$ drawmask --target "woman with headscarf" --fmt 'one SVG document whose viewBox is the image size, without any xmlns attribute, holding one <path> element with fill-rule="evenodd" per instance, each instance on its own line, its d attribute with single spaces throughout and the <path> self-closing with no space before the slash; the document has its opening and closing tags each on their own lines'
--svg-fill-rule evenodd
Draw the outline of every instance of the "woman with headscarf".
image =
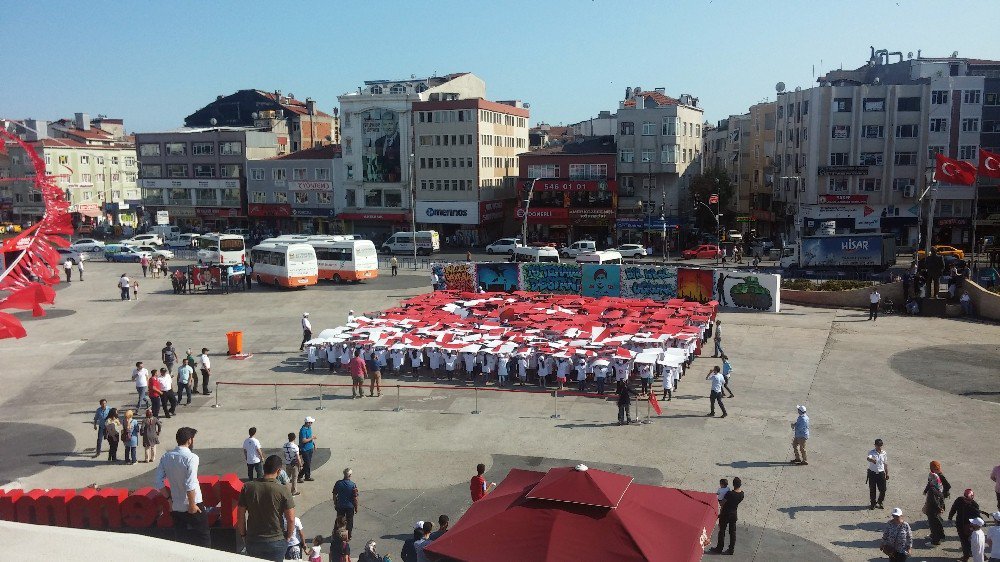
<svg viewBox="0 0 1000 562">
<path fill-rule="evenodd" d="M 369 540 L 366 544 L 364 550 L 360 555 L 357 562 L 382 562 L 383 558 L 377 554 L 376 548 L 376 544 L 374 540 Z"/>
<path fill-rule="evenodd" d="M 158 418 L 154 416 L 151 409 L 147 409 L 145 413 L 145 417 L 142 423 L 141 431 L 142 441 L 142 445 L 144 449 L 144 463 L 152 462 L 156 460 L 156 448 L 159 443 L 158 437 L 162 429 L 162 425 Z"/>
<path fill-rule="evenodd" d="M 963 496 L 957 498 L 953 503 L 949 512 L 948 519 L 950 520 L 955 519 L 956 527 L 962 547 L 963 554 L 962 561 L 967 562 L 971 556 L 971 540 L 972 528 L 970 520 L 980 516 L 982 512 L 978 504 L 974 499 L 974 492 L 971 488 L 965 490 Z"/>
<path fill-rule="evenodd" d="M 128 409 L 125 414 L 125 419 L 122 426 L 122 443 L 125 448 L 125 462 L 128 464 L 135 464 L 137 460 L 136 451 L 138 445 L 140 429 L 140 424 L 138 420 L 134 419 L 134 410 Z"/>
<path fill-rule="evenodd" d="M 945 510 L 945 485 L 947 481 L 943 476 L 940 463 L 933 460 L 930 464 L 930 470 L 923 493 L 926 497 L 924 506 L 922 510 L 927 517 L 930 531 L 930 542 L 937 546 L 945 536 L 942 514 Z"/>
<path fill-rule="evenodd" d="M 117 462 L 117 455 L 122 429 L 122 425 L 116 408 L 111 408 L 105 422 L 105 437 L 109 444 L 107 461 L 112 462 Z"/>
</svg>

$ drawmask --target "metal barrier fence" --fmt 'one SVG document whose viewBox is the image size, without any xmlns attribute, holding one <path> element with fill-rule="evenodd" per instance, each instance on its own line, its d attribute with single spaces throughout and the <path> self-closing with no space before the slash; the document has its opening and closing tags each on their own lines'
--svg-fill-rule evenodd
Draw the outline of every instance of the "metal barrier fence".
<svg viewBox="0 0 1000 562">
<path fill-rule="evenodd" d="M 401 397 L 403 389 L 431 390 L 449 392 L 473 392 L 475 405 L 471 415 L 481 415 L 479 400 L 480 393 L 489 393 L 547 394 L 553 396 L 553 412 L 550 419 L 562 419 L 559 410 L 559 398 L 592 398 L 605 401 L 616 397 L 615 393 L 605 394 L 584 392 L 569 390 L 563 390 L 522 387 L 521 389 L 503 388 L 422 385 L 416 384 L 387 384 L 380 387 L 384 389 L 395 389 L 394 407 L 389 411 L 402 412 Z M 279 388 L 295 388 L 316 389 L 318 393 L 316 410 L 324 410 L 324 389 L 353 387 L 355 385 L 344 383 L 337 384 L 325 383 L 252 383 L 216 381 L 213 408 L 223 408 L 220 392 L 221 386 L 269 388 L 273 389 L 274 405 L 271 410 L 283 410 L 279 397 Z M 647 400 L 646 417 L 644 421 L 639 422 L 639 400 L 636 394 L 634 414 L 637 423 L 648 423 L 650 412 L 650 402 Z"/>
</svg>

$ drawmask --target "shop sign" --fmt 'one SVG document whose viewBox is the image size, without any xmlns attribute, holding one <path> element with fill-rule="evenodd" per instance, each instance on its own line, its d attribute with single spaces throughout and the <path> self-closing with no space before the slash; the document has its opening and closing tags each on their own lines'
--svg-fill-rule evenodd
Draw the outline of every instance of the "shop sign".
<svg viewBox="0 0 1000 562">
<path fill-rule="evenodd" d="M 869 174 L 869 166 L 857 165 L 859 166 L 819 166 L 817 169 L 817 175 L 824 176 L 861 176 Z M 847 138 L 845 137 L 840 137 L 834 136 L 834 138 Z M 835 135 L 836 133 L 836 126 L 835 128 Z"/>
<path fill-rule="evenodd" d="M 409 220 L 409 215 L 405 213 L 362 212 L 348 212 L 341 213 L 336 217 L 343 220 L 365 221 L 369 220 L 374 221 L 405 222 Z"/>
<path fill-rule="evenodd" d="M 615 213 L 613 209 L 602 208 L 588 209 L 575 209 L 571 208 L 568 212 L 568 215 L 571 220 L 590 221 L 607 221 L 613 218 Z"/>
<path fill-rule="evenodd" d="M 239 209 L 233 208 L 213 208 L 197 207 L 195 211 L 196 216 L 200 218 L 218 218 L 235 217 L 239 216 Z"/>
<path fill-rule="evenodd" d="M 193 218 L 197 216 L 194 207 L 170 207 L 169 212 L 176 218 Z"/>
<path fill-rule="evenodd" d="M 288 181 L 288 189 L 291 191 L 313 191 L 328 192 L 333 191 L 332 182 L 328 181 Z"/>
<path fill-rule="evenodd" d="M 752 221 L 751 216 L 747 215 L 738 215 L 735 220 L 736 222 L 741 223 L 747 223 Z"/>
<path fill-rule="evenodd" d="M 501 200 L 495 200 L 491 201 L 481 201 L 479 204 L 480 224 L 502 220 L 504 216 L 504 202 Z"/>
<path fill-rule="evenodd" d="M 971 220 L 967 218 L 935 218 L 935 226 L 946 227 L 964 227 L 969 226 Z"/>
<path fill-rule="evenodd" d="M 139 186 L 143 188 L 152 188 L 156 189 L 171 188 L 184 188 L 213 189 L 217 188 L 228 189 L 240 189 L 240 179 L 139 179 Z"/>
<path fill-rule="evenodd" d="M 827 194 L 819 196 L 819 203 L 828 204 L 866 204 L 868 201 L 868 195 L 860 194 L 850 195 Z"/>
<path fill-rule="evenodd" d="M 475 201 L 418 201 L 415 208 L 416 222 L 434 224 L 479 224 L 479 202 Z"/>
<path fill-rule="evenodd" d="M 616 222 L 616 228 L 621 229 L 642 229 L 644 226 L 644 222 L 642 219 L 634 218 L 619 218 Z"/>
<path fill-rule="evenodd" d="M 248 215 L 251 217 L 289 217 L 292 213 L 291 206 L 288 204 L 249 204 L 248 209 Z"/>
<path fill-rule="evenodd" d="M 334 208 L 318 208 L 292 207 L 291 212 L 292 216 L 299 217 L 328 217 L 333 218 L 336 214 Z"/>
<path fill-rule="evenodd" d="M 528 222 L 567 222 L 569 217 L 567 208 L 557 207 L 544 207 L 542 208 L 529 208 L 528 213 Z M 523 208 L 518 208 L 516 212 L 516 219 L 523 220 L 525 213 Z"/>
</svg>

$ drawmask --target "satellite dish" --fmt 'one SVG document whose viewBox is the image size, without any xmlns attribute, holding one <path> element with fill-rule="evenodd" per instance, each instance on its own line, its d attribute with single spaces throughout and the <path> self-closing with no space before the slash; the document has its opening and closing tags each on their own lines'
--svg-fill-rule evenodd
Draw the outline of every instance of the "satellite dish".
<svg viewBox="0 0 1000 562">
<path fill-rule="evenodd" d="M 958 51 L 954 51 L 952 54 L 952 58 L 958 58 Z"/>
<path fill-rule="evenodd" d="M 526 109 L 530 109 L 530 103 L 527 103 L 527 102 L 523 104 L 523 107 Z"/>
<path fill-rule="evenodd" d="M 912 51 L 907 53 L 907 59 L 913 59 L 914 54 Z"/>
<path fill-rule="evenodd" d="M 803 89 L 799 86 L 798 86 L 795 88 L 795 92 L 799 92 Z"/>
<path fill-rule="evenodd" d="M 217 125 L 217 121 L 215 118 L 211 118 L 210 121 L 210 125 L 214 126 Z"/>
<path fill-rule="evenodd" d="M 785 91 L 786 86 L 784 82 L 778 82 L 775 86 L 776 92 L 781 92 Z"/>
</svg>

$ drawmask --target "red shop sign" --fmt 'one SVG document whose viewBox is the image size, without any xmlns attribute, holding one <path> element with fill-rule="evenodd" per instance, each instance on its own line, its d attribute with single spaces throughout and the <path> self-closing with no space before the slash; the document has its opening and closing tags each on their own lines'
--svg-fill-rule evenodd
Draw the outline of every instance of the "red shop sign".
<svg viewBox="0 0 1000 562">
<path fill-rule="evenodd" d="M 292 214 L 292 209 L 290 204 L 250 204 L 248 207 L 248 215 L 252 217 L 290 217 Z"/>
<path fill-rule="evenodd" d="M 543 207 L 539 208 L 529 208 L 528 217 L 528 222 L 567 222 L 569 219 L 568 209 L 559 207 Z M 524 208 L 518 208 L 516 212 L 516 216 L 519 220 L 524 218 Z"/>
<path fill-rule="evenodd" d="M 382 213 L 378 212 L 364 213 L 359 212 L 357 213 L 341 213 L 336 217 L 343 220 L 373 220 L 395 222 L 405 222 L 409 220 L 409 215 L 404 213 Z"/>
<path fill-rule="evenodd" d="M 196 217 L 205 218 L 215 218 L 234 217 L 239 216 L 239 209 L 233 208 L 211 208 L 199 207 L 195 209 Z"/>
<path fill-rule="evenodd" d="M 502 200 L 494 200 L 490 201 L 480 201 L 480 224 L 501 220 L 504 215 L 504 204 Z"/>
<path fill-rule="evenodd" d="M 615 180 L 581 180 L 559 179 L 540 179 L 534 183 L 534 191 L 565 192 L 594 192 L 611 190 L 613 192 L 617 192 L 617 184 Z M 522 190 L 530 189 L 532 181 L 522 181 Z"/>
<path fill-rule="evenodd" d="M 828 204 L 863 204 L 868 202 L 868 195 L 859 194 L 855 195 L 847 195 L 828 194 L 819 196 L 819 203 Z"/>
</svg>

